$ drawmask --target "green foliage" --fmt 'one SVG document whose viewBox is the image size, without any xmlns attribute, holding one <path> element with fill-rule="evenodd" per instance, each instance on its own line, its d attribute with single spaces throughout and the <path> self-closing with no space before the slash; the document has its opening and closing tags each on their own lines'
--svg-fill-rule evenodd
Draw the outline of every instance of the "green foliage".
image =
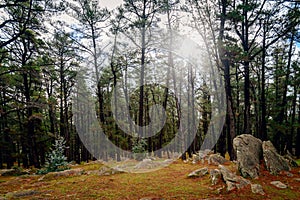
<svg viewBox="0 0 300 200">
<path fill-rule="evenodd" d="M 45 174 L 51 172 L 63 171 L 64 170 L 69 169 L 68 165 L 67 158 L 64 154 L 64 152 L 66 148 L 65 143 L 66 143 L 63 137 L 58 137 L 52 147 L 52 151 L 47 157 L 47 162 L 45 168 L 38 171 L 37 173 L 40 174 Z"/>
<path fill-rule="evenodd" d="M 134 159 L 139 160 L 141 160 L 146 157 L 147 149 L 146 151 L 147 144 L 145 139 L 143 139 L 133 138 L 133 142 L 132 151 L 134 154 Z"/>
</svg>

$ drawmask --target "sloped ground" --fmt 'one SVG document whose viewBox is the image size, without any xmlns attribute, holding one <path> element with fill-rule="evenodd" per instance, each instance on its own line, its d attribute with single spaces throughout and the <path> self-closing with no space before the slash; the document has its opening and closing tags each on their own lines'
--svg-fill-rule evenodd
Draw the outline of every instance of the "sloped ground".
<svg viewBox="0 0 300 200">
<path fill-rule="evenodd" d="M 28 175 L 17 177 L 12 176 L 8 177 L 0 176 L 0 199 L 121 199 L 137 200 L 146 197 L 154 198 L 173 199 L 263 199 L 300 199 L 300 168 L 293 168 L 290 175 L 283 174 L 277 176 L 271 175 L 266 171 L 263 171 L 258 179 L 251 180 L 251 182 L 261 184 L 266 194 L 265 195 L 253 194 L 249 186 L 237 191 L 227 192 L 224 184 L 221 180 L 216 186 L 211 186 L 209 175 L 199 178 L 190 179 L 186 176 L 192 171 L 206 166 L 211 169 L 217 168 L 217 166 L 202 164 L 197 164 L 185 163 L 181 161 L 175 161 L 170 165 L 157 171 L 146 173 L 125 173 L 109 175 L 101 175 L 94 173 L 88 173 L 99 170 L 102 166 L 98 163 L 94 163 L 76 166 L 71 168 L 81 168 L 86 172 L 82 175 L 72 175 L 56 177 L 46 177 L 34 175 Z M 287 189 L 278 189 L 269 183 L 277 180 L 289 186 Z M 234 171 L 236 167 L 234 163 L 226 162 L 225 166 Z"/>
</svg>

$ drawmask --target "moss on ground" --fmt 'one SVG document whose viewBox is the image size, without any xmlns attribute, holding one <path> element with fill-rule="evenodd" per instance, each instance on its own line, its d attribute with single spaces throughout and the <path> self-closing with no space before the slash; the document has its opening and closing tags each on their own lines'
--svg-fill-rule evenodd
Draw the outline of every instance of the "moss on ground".
<svg viewBox="0 0 300 200">
<path fill-rule="evenodd" d="M 156 171 L 148 173 L 138 173 L 134 174 L 130 173 L 117 174 L 106 176 L 100 176 L 95 174 L 75 176 L 61 177 L 50 180 L 43 180 L 41 176 L 5 177 L 0 177 L 0 197 L 12 192 L 20 192 L 30 190 L 39 191 L 29 196 L 22 197 L 22 199 L 114 199 L 139 199 L 143 197 L 161 197 L 165 199 L 202 199 L 209 198 L 232 199 L 300 199 L 300 192 L 299 190 L 300 182 L 292 180 L 295 178 L 300 178 L 299 168 L 292 169 L 293 177 L 288 177 L 283 175 L 277 176 L 271 175 L 264 171 L 257 180 L 250 180 L 254 183 L 262 184 L 265 191 L 266 195 L 253 194 L 249 186 L 238 191 L 227 192 L 224 184 L 220 182 L 215 186 L 211 186 L 208 174 L 202 178 L 187 179 L 187 174 L 194 170 L 204 167 L 205 165 L 198 164 L 194 165 L 189 163 L 187 164 L 180 161 L 177 161 L 166 167 Z M 99 163 L 94 163 L 90 164 L 80 164 L 71 168 L 81 168 L 87 171 L 100 169 L 103 165 Z M 277 189 L 269 183 L 274 180 L 279 180 L 289 185 L 288 189 Z M 237 169 L 234 164 L 227 163 L 226 166 L 232 170 Z M 206 166 L 212 169 L 218 166 Z"/>
</svg>

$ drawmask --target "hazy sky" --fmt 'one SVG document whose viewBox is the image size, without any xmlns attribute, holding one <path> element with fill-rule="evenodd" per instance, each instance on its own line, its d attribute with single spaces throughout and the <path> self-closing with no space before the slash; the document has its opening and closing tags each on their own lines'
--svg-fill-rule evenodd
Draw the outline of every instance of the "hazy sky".
<svg viewBox="0 0 300 200">
<path fill-rule="evenodd" d="M 99 3 L 103 6 L 106 7 L 110 10 L 114 8 L 122 3 L 122 0 L 103 0 Z"/>
</svg>

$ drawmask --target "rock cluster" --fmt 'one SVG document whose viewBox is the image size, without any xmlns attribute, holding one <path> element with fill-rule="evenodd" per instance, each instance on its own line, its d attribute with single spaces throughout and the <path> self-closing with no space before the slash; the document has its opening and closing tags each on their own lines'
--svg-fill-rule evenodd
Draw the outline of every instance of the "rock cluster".
<svg viewBox="0 0 300 200">
<path fill-rule="evenodd" d="M 193 154 L 192 161 L 193 164 L 200 163 L 204 164 L 206 160 L 209 165 L 214 165 L 219 166 L 217 165 L 223 164 L 228 161 L 224 158 L 224 157 L 218 154 L 214 154 L 213 151 L 209 150 L 200 150 L 197 154 Z"/>
<path fill-rule="evenodd" d="M 252 183 L 248 180 L 244 178 L 233 173 L 225 167 L 221 165 L 219 165 L 220 171 L 222 175 L 222 177 L 225 182 L 227 186 L 227 191 L 231 191 L 235 189 L 240 189 Z"/>
<path fill-rule="evenodd" d="M 261 160 L 263 160 L 265 166 L 268 171 L 272 174 L 277 174 L 281 171 L 290 171 L 291 169 L 290 165 L 294 166 L 298 165 L 297 164 L 290 155 L 284 157 L 279 154 L 273 145 L 270 141 L 262 141 L 249 134 L 244 134 L 236 137 L 233 141 L 233 148 L 235 149 L 237 157 L 238 170 L 243 177 L 247 177 L 254 178 L 258 177 L 259 175 Z"/>
<path fill-rule="evenodd" d="M 236 137 L 233 141 L 233 146 L 237 156 L 236 164 L 237 164 L 238 173 L 233 172 L 221 164 L 228 162 L 226 159 L 218 154 L 214 154 L 211 152 L 200 151 L 198 155 L 193 157 L 193 163 L 201 161 L 203 165 L 206 159 L 209 165 L 218 165 L 217 169 L 209 169 L 206 167 L 191 172 L 187 177 L 202 177 L 208 174 L 212 185 L 216 185 L 222 180 L 225 184 L 227 191 L 237 190 L 249 185 L 251 186 L 251 191 L 256 194 L 266 195 L 261 184 L 252 184 L 250 180 L 246 179 L 247 177 L 252 178 L 256 178 L 259 176 L 262 164 L 264 164 L 265 168 L 272 174 L 282 174 L 293 178 L 293 174 L 289 172 L 291 168 L 299 165 L 293 160 L 292 155 L 288 154 L 284 156 L 281 156 L 270 141 L 263 141 L 248 134 L 244 134 Z M 284 189 L 288 187 L 287 185 L 279 181 L 273 181 L 269 183 L 277 188 Z"/>
<path fill-rule="evenodd" d="M 251 182 L 248 180 L 240 176 L 239 176 L 232 172 L 224 166 L 219 164 L 218 169 L 211 169 L 209 173 L 209 175 L 211 182 L 212 185 L 216 185 L 219 181 L 223 180 L 227 186 L 227 191 L 231 191 L 235 189 L 240 189 L 250 184 Z M 208 174 L 208 169 L 209 168 L 205 167 L 194 171 L 189 174 L 188 175 L 189 178 L 202 177 Z"/>
</svg>

